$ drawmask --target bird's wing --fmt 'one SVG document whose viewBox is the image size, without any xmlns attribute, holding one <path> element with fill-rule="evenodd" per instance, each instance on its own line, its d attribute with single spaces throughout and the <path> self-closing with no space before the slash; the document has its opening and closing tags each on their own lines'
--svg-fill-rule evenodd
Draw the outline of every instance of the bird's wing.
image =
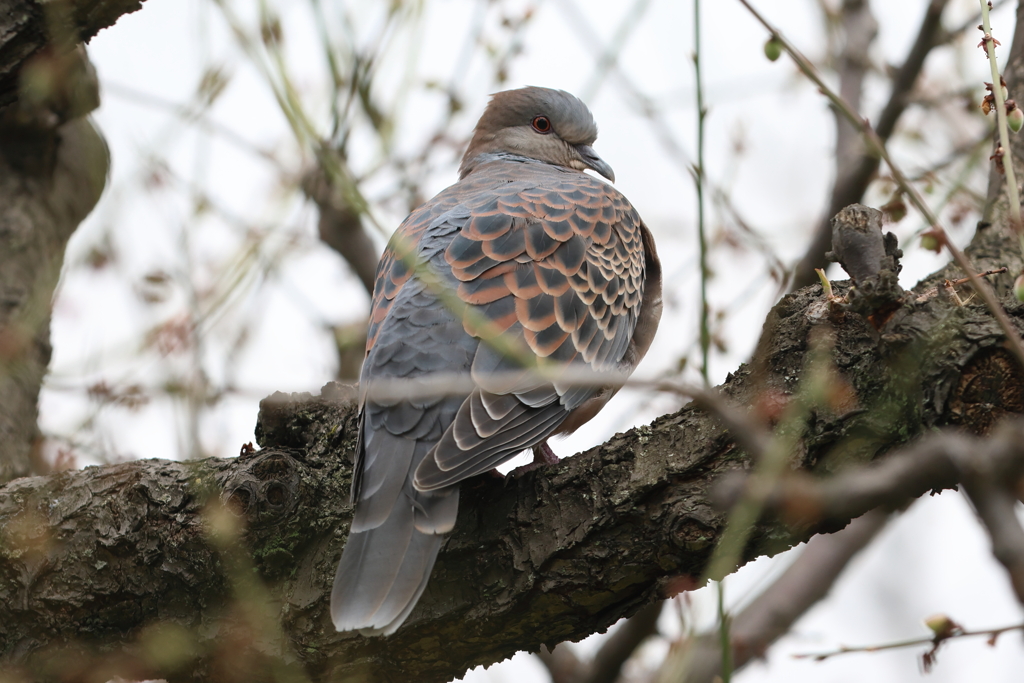
<svg viewBox="0 0 1024 683">
<path fill-rule="evenodd" d="M 433 451 L 417 467 L 414 484 L 419 491 L 436 490 L 485 471 L 545 439 L 576 408 L 600 388 L 594 384 L 573 384 L 570 378 L 559 381 L 556 373 L 562 368 L 617 372 L 631 340 L 643 298 L 645 263 L 641 219 L 627 200 L 614 188 L 589 176 L 541 165 L 522 164 L 510 174 L 505 161 L 491 172 L 508 174 L 512 180 L 463 198 L 470 214 L 443 253 L 456 284 L 456 296 L 470 307 L 462 322 L 466 334 L 481 340 L 472 359 L 472 376 L 478 388 L 460 406 L 454 420 Z M 556 376 L 547 380 L 523 371 L 535 367 Z M 470 177 L 485 183 L 489 169 L 483 166 Z"/>
<path fill-rule="evenodd" d="M 352 489 L 352 503 L 357 505 L 352 530 L 360 531 L 377 527 L 384 522 L 401 494 L 422 511 L 420 517 L 430 517 L 431 499 L 411 489 L 412 473 L 449 426 L 466 395 L 429 394 L 412 397 L 392 383 L 390 393 L 373 392 L 387 381 L 414 380 L 421 376 L 445 372 L 468 376 L 478 341 L 466 334 L 457 312 L 443 304 L 441 295 L 421 278 L 412 277 L 419 266 L 436 271 L 443 262 L 443 251 L 468 217 L 467 209 L 436 201 L 413 213 L 394 235 L 378 267 L 366 354 L 360 380 L 362 406 L 357 456 Z M 456 512 L 443 509 L 442 520 L 417 522 L 424 527 L 450 528 Z"/>
<path fill-rule="evenodd" d="M 355 508 L 349 538 L 338 567 L 331 599 L 331 615 L 338 630 L 359 630 L 367 635 L 390 634 L 402 624 L 422 594 L 444 536 L 456 522 L 459 487 L 427 492 L 416 491 L 412 484 L 413 473 L 448 427 L 466 396 L 383 394 L 372 391 L 383 386 L 382 380 L 403 380 L 438 372 L 461 372 L 468 375 L 478 341 L 465 333 L 460 318 L 420 279 L 412 277 L 414 266 L 405 256 L 415 247 L 419 257 L 443 264 L 443 250 L 462 221 L 465 210 L 448 211 L 443 203 L 433 202 L 411 216 L 394 237 L 378 267 L 367 354 L 361 376 L 362 403 L 352 493 Z"/>
</svg>

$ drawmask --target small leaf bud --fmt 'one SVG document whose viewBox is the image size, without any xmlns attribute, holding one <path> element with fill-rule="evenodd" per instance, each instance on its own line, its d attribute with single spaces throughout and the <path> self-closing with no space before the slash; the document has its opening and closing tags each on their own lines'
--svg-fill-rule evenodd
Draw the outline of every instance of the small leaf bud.
<svg viewBox="0 0 1024 683">
<path fill-rule="evenodd" d="M 1019 132 L 1024 125 L 1024 111 L 1015 104 L 1013 100 L 1008 100 L 1006 104 L 1007 112 L 1007 122 L 1010 129 L 1015 133 Z"/>
<path fill-rule="evenodd" d="M 781 41 L 774 37 L 770 37 L 764 45 L 764 54 L 769 61 L 774 62 L 779 59 L 782 53 L 782 46 Z"/>
</svg>

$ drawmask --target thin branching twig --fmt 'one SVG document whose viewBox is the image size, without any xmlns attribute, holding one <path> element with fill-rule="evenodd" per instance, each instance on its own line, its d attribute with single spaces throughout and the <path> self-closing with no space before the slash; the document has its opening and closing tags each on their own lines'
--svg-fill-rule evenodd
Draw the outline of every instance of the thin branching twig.
<svg viewBox="0 0 1024 683">
<path fill-rule="evenodd" d="M 869 122 L 852 109 L 849 104 L 826 84 L 812 64 L 785 36 L 745 0 L 739 0 L 771 34 L 794 61 L 802 73 L 809 78 L 843 115 L 859 129 L 870 150 L 886 162 L 896 183 L 933 228 L 940 233 L 955 262 L 970 279 L 972 286 L 982 299 L 1004 333 L 1011 351 L 1024 368 L 1024 342 L 997 299 L 992 288 L 979 277 L 963 252 L 947 238 L 939 220 L 924 201 L 920 194 L 889 155 L 884 142 L 873 129 Z"/>
<path fill-rule="evenodd" d="M 1001 144 L 994 155 L 1001 156 L 1001 165 L 1005 174 L 1007 191 L 1010 208 L 1009 221 L 1011 228 L 1017 233 L 1023 257 L 1024 255 L 1024 226 L 1021 222 L 1021 207 L 1018 187 L 1015 177 L 1007 119 L 1006 103 L 1001 84 L 1002 80 L 998 67 L 995 51 L 996 41 L 992 35 L 989 13 L 991 3 L 987 0 L 980 0 L 981 8 L 983 36 L 982 43 L 988 58 L 992 79 L 992 91 L 996 105 L 997 127 Z"/>
</svg>

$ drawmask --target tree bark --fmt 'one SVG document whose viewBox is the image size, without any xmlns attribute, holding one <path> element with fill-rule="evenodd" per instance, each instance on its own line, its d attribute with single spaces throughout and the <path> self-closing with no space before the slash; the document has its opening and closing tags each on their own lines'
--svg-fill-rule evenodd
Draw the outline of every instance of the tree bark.
<svg viewBox="0 0 1024 683">
<path fill-rule="evenodd" d="M 31 95 L 0 112 L 0 483 L 45 470 L 45 463 L 38 456 L 37 398 L 52 353 L 49 338 L 50 305 L 59 276 L 67 241 L 98 200 L 104 186 L 109 165 L 107 145 L 85 115 L 98 104 L 98 84 L 83 48 L 58 56 L 51 54 L 36 60 L 33 75 L 48 88 L 31 88 Z"/>
<path fill-rule="evenodd" d="M 327 611 L 328 595 L 350 518 L 347 495 L 355 436 L 355 409 L 344 387 L 330 384 L 322 397 L 276 395 L 263 403 L 256 433 L 263 449 L 236 459 L 181 463 L 150 460 L 13 482 L 0 491 L 0 528 L 6 529 L 0 570 L 0 650 L 6 662 L 47 680 L 84 680 L 85 672 L 191 680 L 271 680 L 291 666 L 315 680 L 448 680 L 473 666 L 497 662 L 517 652 L 585 637 L 696 581 L 724 523 L 708 492 L 723 473 L 749 467 L 749 458 L 709 414 L 690 406 L 551 467 L 507 482 L 485 477 L 465 484 L 457 527 L 442 552 L 426 593 L 405 627 L 392 637 L 371 639 L 333 632 Z M 984 307 L 933 296 L 919 303 L 911 295 L 878 331 L 854 312 L 830 317 L 819 285 L 786 296 L 768 316 L 758 357 L 729 377 L 720 390 L 735 405 L 757 406 L 797 392 L 818 329 L 832 330 L 833 385 L 844 388 L 832 408 L 814 411 L 792 465 L 823 475 L 854 463 L 867 463 L 933 427 L 956 423 L 984 433 L 1002 413 L 1022 412 L 1021 372 L 1003 348 L 1001 333 Z M 812 523 L 793 528 L 768 518 L 756 530 L 743 558 L 774 554 L 828 528 Z M 1022 264 L 1007 230 L 993 225 L 980 230 L 971 250 L 979 268 L 993 266 L 993 254 L 1016 271 Z M 245 522 L 240 547 L 218 541 L 219 517 L 203 513 L 220 499 Z M 254 589 L 246 580 L 248 562 L 267 587 Z M 1023 308 L 1004 297 L 1009 313 L 1019 323 Z M 179 650 L 159 645 L 171 632 Z M 247 617 L 258 605 L 269 620 Z M 1011 279 L 1005 275 L 997 286 L 1005 296 Z M 951 267 L 921 285 L 953 275 Z"/>
<path fill-rule="evenodd" d="M 36 422 L 38 393 L 50 358 L 49 327 L 50 303 L 62 265 L 64 249 L 71 234 L 97 202 L 104 186 L 109 163 L 105 142 L 85 116 L 98 105 L 98 85 L 81 43 L 113 23 L 120 15 L 141 8 L 141 0 L 82 0 L 39 3 L 31 0 L 0 0 L 0 482 L 47 470 L 37 451 L 41 438 Z"/>
<path fill-rule="evenodd" d="M 102 29 L 113 25 L 120 16 L 141 9 L 141 0 L 51 0 L 47 2 L 32 0 L 0 0 L 0 111 L 18 100 L 22 68 L 33 58 L 48 48 L 58 47 L 58 52 L 65 53 L 72 51 L 77 44 L 89 40 Z"/>
</svg>

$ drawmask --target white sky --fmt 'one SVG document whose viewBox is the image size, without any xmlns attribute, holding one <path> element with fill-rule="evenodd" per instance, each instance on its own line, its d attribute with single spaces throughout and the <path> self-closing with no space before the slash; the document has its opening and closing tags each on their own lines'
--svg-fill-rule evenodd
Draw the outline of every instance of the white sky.
<svg viewBox="0 0 1024 683">
<path fill-rule="evenodd" d="M 340 258 L 316 240 L 315 211 L 285 186 L 311 159 L 297 144 L 263 76 L 242 55 L 216 7 L 204 0 L 147 0 L 142 9 L 96 37 L 89 47 L 105 92 L 96 118 L 112 149 L 113 171 L 102 203 L 72 239 L 54 316 L 52 373 L 41 399 L 41 424 L 49 433 L 74 436 L 80 465 L 99 458 L 176 457 L 190 449 L 187 402 L 161 394 L 161 387 L 194 378 L 200 365 L 213 388 L 230 387 L 232 392 L 197 417 L 199 443 L 207 454 L 232 455 L 252 436 L 259 399 L 275 390 L 315 392 L 333 376 L 337 357 L 327 326 L 362 320 L 368 309 L 366 295 Z M 495 86 L 488 60 L 464 35 L 481 20 L 487 41 L 507 47 L 499 15 L 519 16 L 528 5 L 537 11 L 523 37 L 523 55 L 512 61 L 507 88 L 530 84 L 563 88 L 585 97 L 601 129 L 596 148 L 616 171 L 617 187 L 631 199 L 656 236 L 669 290 L 660 334 L 637 376 L 655 377 L 674 372 L 681 355 L 691 357 L 685 377 L 695 379 L 698 297 L 694 190 L 684 162 L 672 157 L 635 106 L 635 90 L 654 103 L 689 161 L 695 159 L 695 92 L 692 65 L 692 3 L 674 1 L 556 0 L 491 4 L 469 0 L 435 0 L 394 37 L 377 67 L 374 93 L 386 110 L 399 104 L 392 149 L 384 150 L 357 120 L 349 160 L 358 173 L 387 158 L 417 153 L 443 116 L 445 99 L 421 86 L 430 79 L 455 86 L 465 103 L 450 132 L 466 137 Z M 740 674 L 737 681 L 906 681 L 918 678 L 917 650 L 843 657 L 818 664 L 793 660 L 789 653 L 922 636 L 924 616 L 944 611 L 971 628 L 1019 622 L 1021 613 L 966 504 L 955 492 L 920 501 L 852 565 L 829 599 L 808 614 L 768 657 Z M 735 208 L 787 264 L 799 257 L 826 201 L 832 175 L 833 118 L 824 101 L 785 58 L 770 64 L 761 52 L 766 33 L 736 1 L 704 2 L 703 60 L 707 106 L 706 164 L 710 182 L 730 193 Z M 714 310 L 726 314 L 720 333 L 730 346 L 710 364 L 715 384 L 749 355 L 777 290 L 756 252 L 715 243 L 711 297 Z M 286 65 L 317 132 L 329 130 L 327 72 L 309 2 L 281 3 Z M 991 649 L 981 641 L 950 643 L 929 681 L 1016 680 L 1024 666 L 1020 637 L 1010 634 Z M 564 457 L 672 409 L 675 399 L 623 392 L 592 425 L 554 447 Z M 971 140 L 982 130 L 976 120 L 957 114 L 926 122 L 923 137 L 898 141 L 892 148 L 910 172 L 943 156 L 950 139 Z M 881 28 L 873 56 L 878 63 L 900 63 L 912 40 L 926 1 L 872 3 Z M 811 0 L 780 0 L 756 5 L 813 59 L 824 53 L 825 38 L 817 4 Z M 978 90 L 988 71 L 970 31 L 961 45 L 930 57 L 926 77 L 933 96 L 962 80 Z M 188 312 L 191 298 L 219 301 L 202 321 L 198 353 L 143 350 L 146 332 Z M 206 118 L 212 126 L 195 125 L 155 102 L 190 104 L 205 67 L 222 64 L 231 81 Z M 347 35 L 337 3 L 324 2 L 331 35 L 367 48 L 380 28 L 382 3 L 354 3 L 352 31 Z M 156 397 L 143 409 L 97 408 L 81 390 L 101 379 L 114 386 L 142 385 Z M 921 223 L 912 215 L 894 227 L 907 254 L 902 281 L 907 286 L 945 262 L 907 240 Z M 631 13 L 642 10 L 619 63 L 629 88 L 614 74 L 595 81 L 596 57 Z M 403 207 L 380 201 L 392 193 L 395 174 L 382 173 L 364 186 L 376 218 L 390 231 L 405 216 Z M 530 656 L 467 675 L 470 681 L 543 680 L 544 672 Z M 790 560 L 791 553 L 744 568 L 726 582 L 730 604 Z M 441 148 L 429 157 L 426 196 L 455 181 L 457 153 Z M 873 118 L 889 92 L 875 76 L 868 83 L 864 112 Z M 112 265 L 96 270 L 83 264 L 105 239 L 118 255 Z M 945 25 L 957 25 L 978 9 L 974 1 L 954 0 Z M 996 33 L 1009 46 L 1013 15 L 1009 5 L 993 17 Z M 713 623 L 713 600 L 701 590 L 694 597 L 704 626 Z M 194 190 L 207 194 L 215 208 L 196 215 Z M 969 239 L 975 218 L 969 217 L 951 232 L 962 242 Z M 256 3 L 235 3 L 247 26 L 253 27 Z M 718 236 L 723 216 L 708 203 L 712 236 Z M 647 658 L 657 662 L 667 645 L 662 641 L 649 644 Z M 145 283 L 144 275 L 165 272 L 169 283 Z M 946 190 L 940 183 L 928 198 L 936 206 Z M 876 188 L 870 198 L 876 206 L 889 198 Z M 158 304 L 146 303 L 140 292 L 161 298 Z M 581 31 L 576 16 L 583 16 L 591 31 Z M 252 148 L 272 153 L 272 164 Z M 580 646 L 591 652 L 599 637 Z M 666 615 L 663 629 L 677 628 Z"/>
</svg>

